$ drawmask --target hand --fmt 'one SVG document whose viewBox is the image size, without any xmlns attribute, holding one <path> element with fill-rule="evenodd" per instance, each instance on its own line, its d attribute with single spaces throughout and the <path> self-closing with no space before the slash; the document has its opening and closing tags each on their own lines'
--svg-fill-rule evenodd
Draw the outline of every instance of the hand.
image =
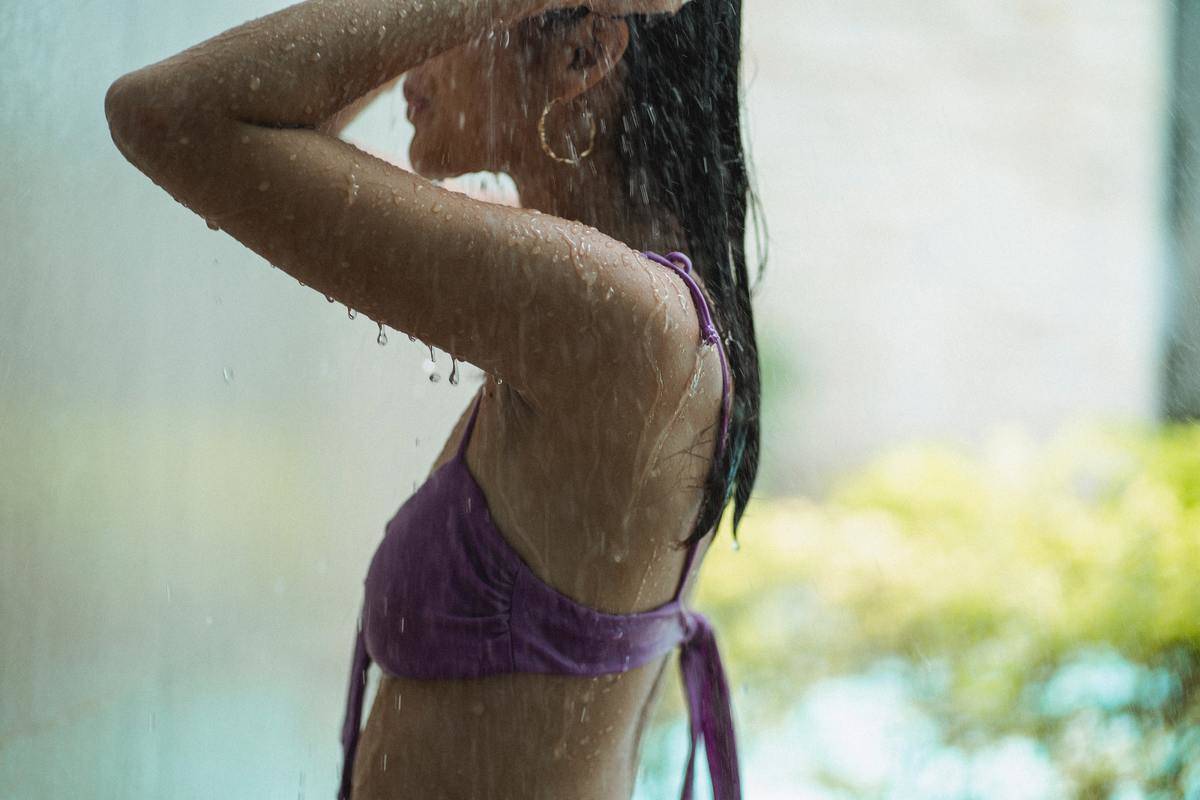
<svg viewBox="0 0 1200 800">
<path fill-rule="evenodd" d="M 636 14 L 642 15 L 663 14 L 675 14 L 691 0 L 572 0 L 561 3 L 561 7 L 585 6 L 596 14 L 615 17 Z"/>
</svg>

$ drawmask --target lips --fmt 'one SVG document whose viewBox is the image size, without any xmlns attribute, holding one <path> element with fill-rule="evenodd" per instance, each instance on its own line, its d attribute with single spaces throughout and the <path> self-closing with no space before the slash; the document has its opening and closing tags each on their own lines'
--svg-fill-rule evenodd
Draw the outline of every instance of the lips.
<svg viewBox="0 0 1200 800">
<path fill-rule="evenodd" d="M 408 101 L 408 105 L 407 114 L 410 119 L 415 116 L 428 107 L 429 101 L 424 98 L 415 98 Z"/>
<path fill-rule="evenodd" d="M 407 103 L 407 115 L 410 120 L 417 114 L 429 107 L 430 102 L 426 93 L 417 86 L 407 80 L 403 87 L 403 93 Z"/>
</svg>

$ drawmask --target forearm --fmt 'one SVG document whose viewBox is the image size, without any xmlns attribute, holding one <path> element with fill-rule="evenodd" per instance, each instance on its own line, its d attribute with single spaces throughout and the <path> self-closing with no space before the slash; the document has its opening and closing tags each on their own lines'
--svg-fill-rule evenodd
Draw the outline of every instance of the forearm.
<svg viewBox="0 0 1200 800">
<path fill-rule="evenodd" d="M 274 127 L 317 127 L 349 103 L 440 52 L 463 43 L 501 22 L 510 23 L 562 4 L 552 0 L 308 0 L 233 28 L 168 58 L 124 76 L 110 90 L 109 103 L 124 88 L 137 93 L 138 102 L 171 112 L 177 125 L 194 115 L 199 121 L 223 117 Z"/>
</svg>

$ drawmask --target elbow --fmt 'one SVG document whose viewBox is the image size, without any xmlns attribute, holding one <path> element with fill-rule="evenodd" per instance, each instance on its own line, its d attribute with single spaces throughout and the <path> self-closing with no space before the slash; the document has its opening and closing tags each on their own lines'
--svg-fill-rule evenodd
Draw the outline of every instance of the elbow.
<svg viewBox="0 0 1200 800">
<path fill-rule="evenodd" d="M 104 105 L 105 115 L 113 142 L 125 157 L 139 167 L 146 161 L 165 149 L 170 151 L 172 142 L 189 133 L 185 128 L 194 127 L 193 115 L 182 111 L 187 107 L 169 83 L 165 85 L 142 69 L 119 77 L 107 90 Z"/>
<path fill-rule="evenodd" d="M 133 153 L 147 142 L 152 140 L 155 129 L 161 127 L 154 118 L 143 81 L 139 79 L 136 73 L 129 73 L 116 80 L 107 90 L 104 102 L 105 115 L 113 142 L 122 153 L 131 160 Z"/>
</svg>

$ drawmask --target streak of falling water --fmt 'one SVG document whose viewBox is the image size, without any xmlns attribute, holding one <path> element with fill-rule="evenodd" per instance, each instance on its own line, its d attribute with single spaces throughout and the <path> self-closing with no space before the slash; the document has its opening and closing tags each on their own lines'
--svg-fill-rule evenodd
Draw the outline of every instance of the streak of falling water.
<svg viewBox="0 0 1200 800">
<path fill-rule="evenodd" d="M 377 338 L 377 343 L 381 346 L 387 345 L 388 338 L 383 326 L 382 323 L 377 323 L 379 328 L 379 332 Z"/>
<path fill-rule="evenodd" d="M 353 308 L 347 307 L 347 311 L 349 319 L 353 320 L 357 317 L 357 312 Z"/>
<path fill-rule="evenodd" d="M 452 369 L 449 378 L 449 382 L 453 385 L 458 385 L 459 381 L 458 362 L 452 355 Z"/>
</svg>

